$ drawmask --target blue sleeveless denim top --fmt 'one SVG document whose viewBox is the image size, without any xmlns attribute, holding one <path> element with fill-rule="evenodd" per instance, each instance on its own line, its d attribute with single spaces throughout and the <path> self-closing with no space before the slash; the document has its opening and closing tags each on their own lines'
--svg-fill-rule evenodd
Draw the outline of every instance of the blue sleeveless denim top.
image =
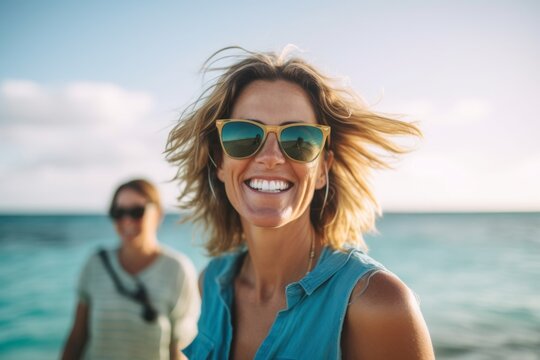
<svg viewBox="0 0 540 360">
<path fill-rule="evenodd" d="M 338 251 L 325 247 L 315 268 L 300 281 L 289 284 L 286 288 L 286 308 L 278 312 L 273 324 L 258 350 L 254 359 L 341 359 L 341 333 L 351 293 L 358 281 L 364 276 L 376 270 L 385 270 L 383 266 L 358 249 L 350 248 L 345 251 Z M 242 262 L 241 260 L 246 251 L 242 251 L 218 257 L 210 262 L 205 273 L 201 314 L 198 324 L 198 335 L 184 351 L 189 359 L 227 359 L 230 353 L 233 331 L 231 318 L 234 292 L 234 279 Z"/>
</svg>

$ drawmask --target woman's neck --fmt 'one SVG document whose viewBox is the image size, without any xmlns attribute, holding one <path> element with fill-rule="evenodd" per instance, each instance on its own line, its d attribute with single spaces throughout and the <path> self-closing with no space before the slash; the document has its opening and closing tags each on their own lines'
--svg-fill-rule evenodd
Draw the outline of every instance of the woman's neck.
<svg viewBox="0 0 540 360">
<path fill-rule="evenodd" d="M 136 245 L 134 244 L 122 244 L 119 250 L 118 255 L 119 261 L 124 270 L 131 274 L 136 274 L 151 264 L 158 256 L 160 252 L 160 248 L 158 245 L 157 241 L 145 241 Z"/>
<path fill-rule="evenodd" d="M 244 232 L 248 249 L 248 253 L 241 268 L 238 279 L 242 284 L 251 288 L 254 292 L 257 301 L 263 302 L 271 299 L 275 296 L 283 296 L 286 285 L 299 280 L 312 270 L 320 253 L 321 245 L 315 231 L 308 218 L 300 219 L 284 227 L 271 229 L 251 226 L 251 225 L 244 226 Z"/>
</svg>

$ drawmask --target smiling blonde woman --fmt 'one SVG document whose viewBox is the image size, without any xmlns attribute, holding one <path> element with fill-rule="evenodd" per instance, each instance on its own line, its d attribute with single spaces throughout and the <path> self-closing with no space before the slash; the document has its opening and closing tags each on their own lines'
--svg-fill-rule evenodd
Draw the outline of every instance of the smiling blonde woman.
<svg viewBox="0 0 540 360">
<path fill-rule="evenodd" d="M 379 208 L 368 181 L 371 169 L 388 167 L 375 148 L 397 155 L 406 151 L 391 140 L 391 136 L 420 135 L 420 131 L 412 124 L 376 114 L 368 110 L 353 92 L 339 87 L 330 79 L 300 58 L 270 53 L 255 53 L 236 48 L 226 48 L 213 55 L 207 63 L 211 70 L 222 71 L 215 81 L 183 115 L 169 136 L 166 158 L 178 168 L 177 178 L 184 187 L 179 197 L 181 207 L 192 211 L 190 219 L 203 224 L 209 231 L 206 246 L 213 259 L 198 280 L 203 298 L 198 335 L 185 352 L 190 359 L 263 359 L 276 358 L 299 359 L 430 359 L 434 357 L 428 330 L 412 292 L 398 278 L 369 256 L 362 235 L 373 229 Z M 230 51 L 240 52 L 233 63 L 219 68 L 214 64 L 231 59 Z"/>
</svg>

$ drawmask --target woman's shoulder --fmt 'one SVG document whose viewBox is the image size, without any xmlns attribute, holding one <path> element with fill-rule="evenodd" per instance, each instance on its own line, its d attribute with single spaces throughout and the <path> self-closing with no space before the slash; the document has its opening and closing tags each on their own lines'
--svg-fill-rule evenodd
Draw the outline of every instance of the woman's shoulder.
<svg viewBox="0 0 540 360">
<path fill-rule="evenodd" d="M 363 316 L 380 316 L 382 315 L 392 317 L 403 311 L 408 311 L 418 306 L 418 302 L 413 292 L 409 289 L 405 283 L 392 273 L 387 271 L 374 271 L 367 276 L 361 279 L 356 285 L 351 296 L 349 310 L 354 312 L 358 309 L 358 315 Z"/>
<path fill-rule="evenodd" d="M 386 267 L 363 251 L 353 248 L 347 250 L 349 257 L 348 264 L 354 272 L 361 271 L 363 274 L 357 282 L 351 294 L 349 311 L 360 308 L 360 313 L 365 314 L 363 308 L 369 307 L 372 310 L 383 310 L 382 314 L 389 314 L 388 310 L 393 310 L 397 311 L 412 304 L 416 304 L 416 299 L 411 291 L 404 282 L 399 279 L 395 274 L 386 269 Z M 377 312 L 370 311 L 366 315 L 372 315 L 377 314 Z"/>
<path fill-rule="evenodd" d="M 188 256 L 181 252 L 170 247 L 161 245 L 161 249 L 160 260 L 170 272 L 171 268 L 172 269 L 183 272 L 189 271 L 190 272 L 194 271 L 194 265 L 192 261 Z"/>
<path fill-rule="evenodd" d="M 405 351 L 416 358 L 431 358 L 432 350 L 430 346 L 429 335 L 415 295 L 397 276 L 387 271 L 375 271 L 367 277 L 361 279 L 355 287 L 351 296 L 345 324 L 346 343 L 358 344 L 358 341 L 364 342 L 362 348 L 386 352 L 391 347 Z"/>
<path fill-rule="evenodd" d="M 91 282 L 99 283 L 105 273 L 105 267 L 103 261 L 101 253 L 107 254 L 105 255 L 109 257 L 114 256 L 114 249 L 104 248 L 99 248 L 92 251 L 86 258 L 82 265 L 79 275 L 79 283 L 81 284 L 85 283 L 87 284 Z"/>
<path fill-rule="evenodd" d="M 87 270 L 95 267 L 98 265 L 102 266 L 101 265 L 102 261 L 102 253 L 106 254 L 106 256 L 110 257 L 114 255 L 114 253 L 115 249 L 109 248 L 105 248 L 101 247 L 95 250 L 88 256 L 83 264 L 83 270 Z"/>
</svg>

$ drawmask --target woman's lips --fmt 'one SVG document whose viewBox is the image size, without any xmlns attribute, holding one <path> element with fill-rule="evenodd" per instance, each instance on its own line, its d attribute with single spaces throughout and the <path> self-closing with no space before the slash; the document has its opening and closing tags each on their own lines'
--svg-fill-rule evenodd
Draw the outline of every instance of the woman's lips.
<svg viewBox="0 0 540 360">
<path fill-rule="evenodd" d="M 270 179 L 252 178 L 243 182 L 251 189 L 259 192 L 268 193 L 280 193 L 289 190 L 293 185 L 292 183 L 282 179 Z"/>
</svg>

